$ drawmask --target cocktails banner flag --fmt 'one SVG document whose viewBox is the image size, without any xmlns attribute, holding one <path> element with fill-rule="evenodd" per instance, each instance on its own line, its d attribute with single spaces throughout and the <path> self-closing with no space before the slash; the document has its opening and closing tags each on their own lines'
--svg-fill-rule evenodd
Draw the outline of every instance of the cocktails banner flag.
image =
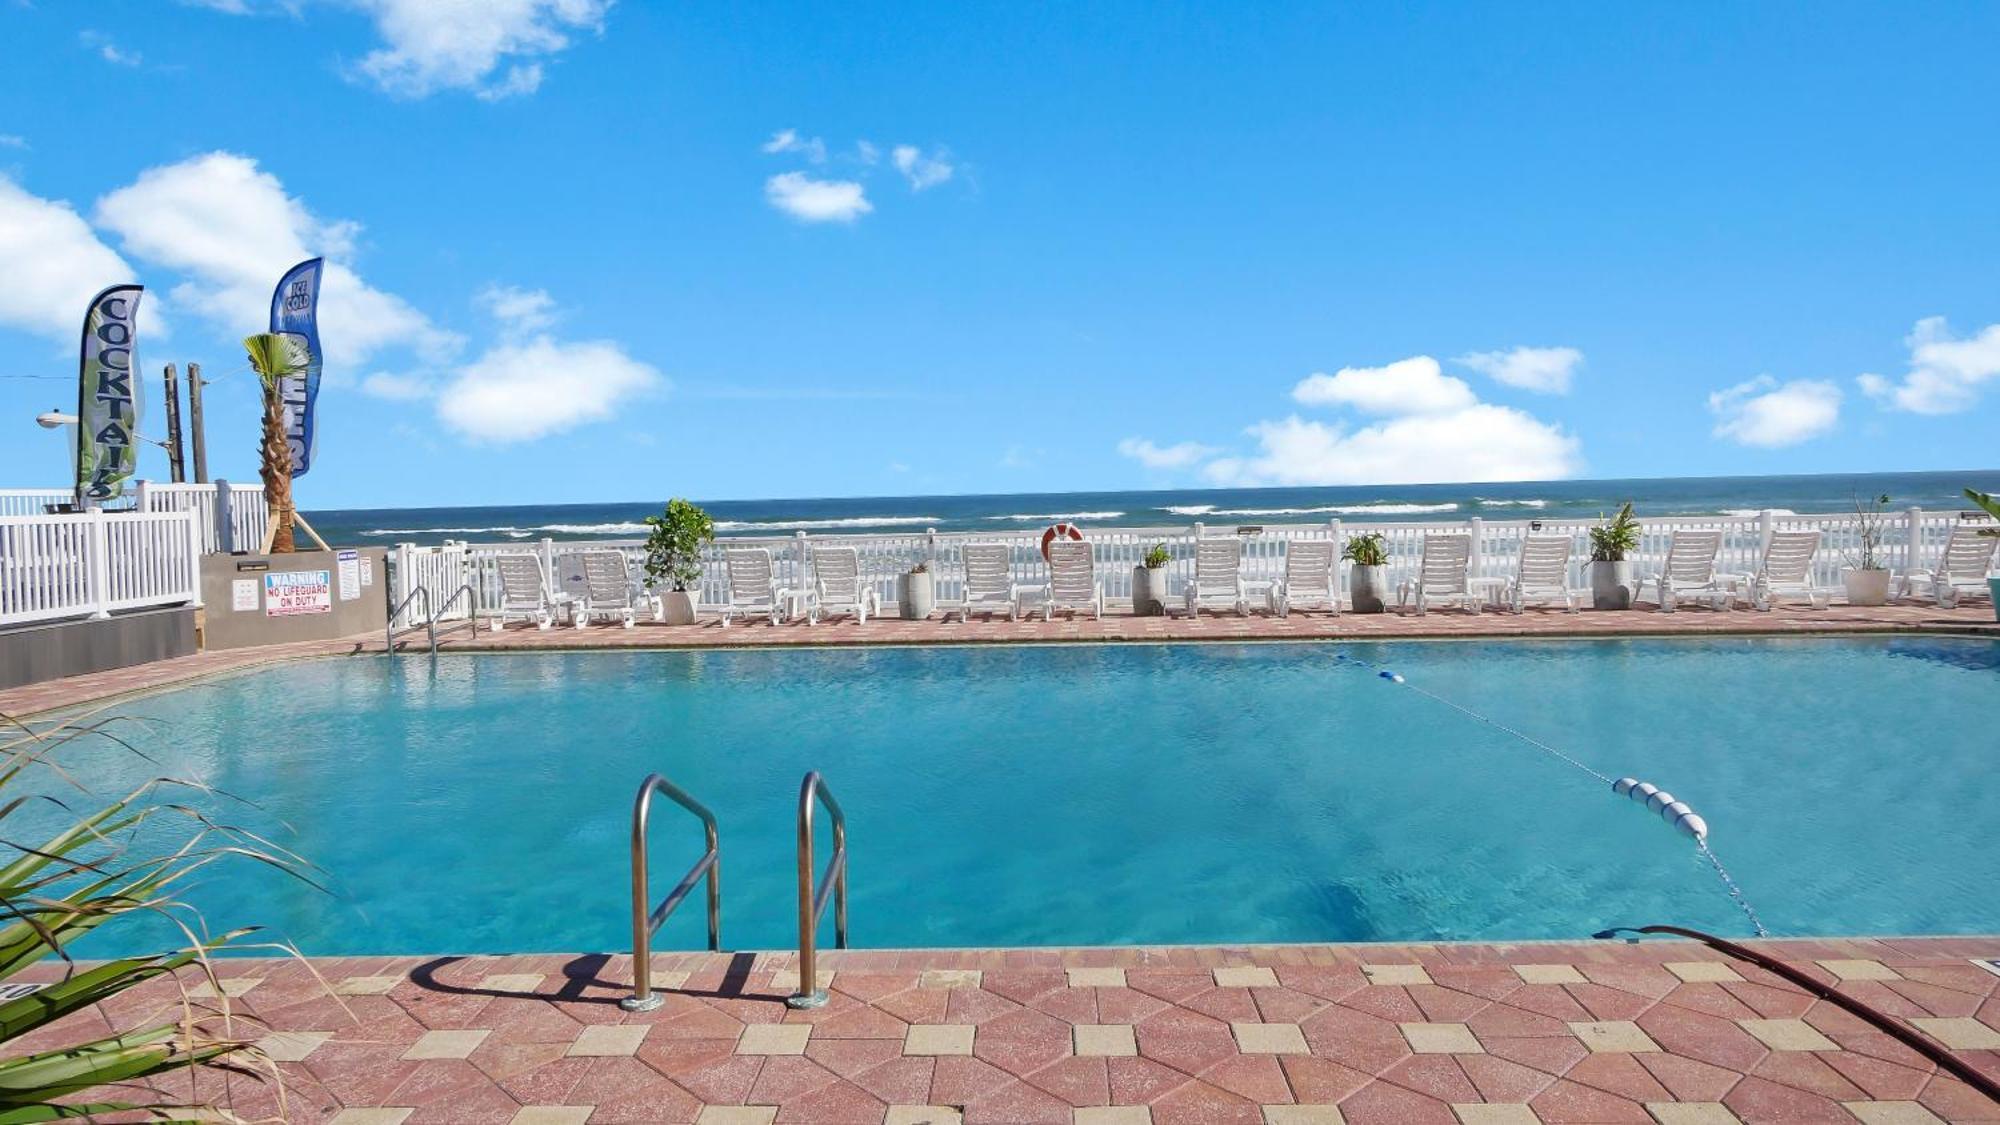
<svg viewBox="0 0 2000 1125">
<path fill-rule="evenodd" d="M 288 271 L 277 285 L 272 298 L 269 330 L 273 333 L 296 333 L 305 339 L 310 358 L 301 376 L 286 376 L 280 383 L 280 395 L 285 413 L 285 430 L 291 458 L 291 476 L 298 477 L 309 471 L 316 449 L 316 401 L 322 367 L 322 354 L 316 321 L 316 309 L 324 259 L 316 258 L 298 264 Z"/>
<path fill-rule="evenodd" d="M 135 373 L 136 318 L 143 286 L 130 284 L 106 288 L 91 301 L 82 329 L 78 413 L 77 495 L 80 503 L 93 504 L 122 496 L 125 481 L 136 471 L 140 399 Z"/>
</svg>

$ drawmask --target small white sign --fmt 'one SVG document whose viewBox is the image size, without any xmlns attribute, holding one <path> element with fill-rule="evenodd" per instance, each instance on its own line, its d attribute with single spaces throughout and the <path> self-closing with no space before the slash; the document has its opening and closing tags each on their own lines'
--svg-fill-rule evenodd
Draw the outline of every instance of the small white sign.
<svg viewBox="0 0 2000 1125">
<path fill-rule="evenodd" d="M 325 570 L 315 571 L 277 572 L 265 574 L 265 612 L 268 617 L 330 613 L 332 608 L 330 571 Z"/>
<path fill-rule="evenodd" d="M 232 612 L 254 611 L 259 607 L 257 579 L 233 579 L 231 584 L 232 600 Z"/>
<path fill-rule="evenodd" d="M 374 584 L 373 556 L 364 556 L 359 559 L 360 577 L 360 585 L 365 588 L 370 587 Z"/>
<path fill-rule="evenodd" d="M 341 600 L 354 600 L 360 598 L 360 573 L 358 552 L 354 550 L 340 550 L 336 555 L 339 584 L 339 596 Z"/>
</svg>

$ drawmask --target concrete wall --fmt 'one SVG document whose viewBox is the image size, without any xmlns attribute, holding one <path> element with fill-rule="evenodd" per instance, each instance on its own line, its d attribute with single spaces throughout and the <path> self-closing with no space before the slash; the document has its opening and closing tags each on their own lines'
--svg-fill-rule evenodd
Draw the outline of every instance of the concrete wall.
<svg viewBox="0 0 2000 1125">
<path fill-rule="evenodd" d="M 58 622 L 33 625 L 0 633 L 0 689 L 58 678 L 131 666 L 191 654 L 196 651 L 195 611 L 187 606 L 125 613 L 108 619 Z"/>
<path fill-rule="evenodd" d="M 205 606 L 204 648 L 222 649 L 305 640 L 338 638 L 383 629 L 387 618 L 387 572 L 383 547 L 333 551 L 306 551 L 275 555 L 243 554 L 206 556 L 202 563 L 202 595 Z M 348 557 L 343 581 L 342 555 Z"/>
</svg>

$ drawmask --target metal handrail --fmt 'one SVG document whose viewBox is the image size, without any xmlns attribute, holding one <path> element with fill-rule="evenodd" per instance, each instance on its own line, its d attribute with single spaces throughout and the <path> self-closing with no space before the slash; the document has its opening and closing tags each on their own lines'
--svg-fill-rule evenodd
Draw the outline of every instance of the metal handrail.
<svg viewBox="0 0 2000 1125">
<path fill-rule="evenodd" d="M 478 619 L 476 594 L 472 585 L 466 582 L 439 607 L 433 610 L 429 587 L 420 586 L 410 592 L 389 615 L 385 631 L 385 652 L 393 653 L 394 622 L 404 609 L 421 594 L 425 602 L 426 615 L 422 625 L 426 628 L 430 654 L 436 656 L 438 643 L 436 623 L 443 613 L 447 611 L 463 596 L 467 599 L 471 631 L 476 635 Z M 413 629 L 417 627 L 413 624 L 405 628 Z"/>
<path fill-rule="evenodd" d="M 662 775 L 655 773 L 644 779 L 635 801 L 631 842 L 633 921 L 633 995 L 620 1000 L 621 1009 L 644 1012 L 659 1007 L 664 999 L 653 993 L 651 985 L 651 937 L 705 875 L 706 879 L 709 950 L 720 951 L 719 929 L 721 905 L 719 878 L 719 843 L 716 819 L 708 809 Z M 656 908 L 649 909 L 647 838 L 651 799 L 656 792 L 663 793 L 703 822 L 706 841 L 706 852 Z"/>
<path fill-rule="evenodd" d="M 817 771 L 807 772 L 801 787 L 798 820 L 798 868 L 800 933 L 799 982 L 797 992 L 785 1001 L 792 1008 L 816 1008 L 827 1004 L 827 993 L 819 988 L 816 967 L 816 931 L 831 895 L 835 909 L 836 948 L 847 948 L 847 859 L 845 819 L 839 804 Z M 827 808 L 832 828 L 833 850 L 817 889 L 813 877 L 814 830 L 813 815 L 816 800 Z"/>
<path fill-rule="evenodd" d="M 426 626 L 431 625 L 433 619 L 430 612 L 431 600 L 429 589 L 423 586 L 418 586 L 407 595 L 390 611 L 385 628 L 385 653 L 392 655 L 394 651 L 393 640 L 395 632 L 395 620 L 421 594 L 426 604 Z M 414 624 L 406 628 L 415 628 Z"/>
</svg>

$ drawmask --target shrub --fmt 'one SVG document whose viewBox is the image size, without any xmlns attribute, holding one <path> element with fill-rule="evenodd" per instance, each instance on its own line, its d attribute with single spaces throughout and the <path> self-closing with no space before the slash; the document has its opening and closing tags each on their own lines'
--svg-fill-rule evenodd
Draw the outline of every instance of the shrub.
<svg viewBox="0 0 2000 1125">
<path fill-rule="evenodd" d="M 1639 547 L 1641 526 L 1633 513 L 1632 502 L 1626 501 L 1616 515 L 1601 525 L 1590 529 L 1591 562 L 1622 562 Z"/>
<path fill-rule="evenodd" d="M 701 507 L 683 499 L 671 499 L 661 514 L 647 517 L 645 522 L 650 529 L 644 550 L 645 585 L 649 590 L 668 584 L 673 591 L 684 591 L 699 580 L 701 575 L 701 548 L 715 539 L 713 520 Z"/>
<path fill-rule="evenodd" d="M 1171 556 L 1164 543 L 1156 543 L 1147 551 L 1142 560 L 1144 566 L 1149 569 L 1159 569 L 1168 565 L 1171 560 Z"/>
<path fill-rule="evenodd" d="M 1388 552 L 1384 535 L 1378 531 L 1350 536 L 1343 549 L 1342 557 L 1356 566 L 1382 566 L 1388 563 Z"/>
</svg>

